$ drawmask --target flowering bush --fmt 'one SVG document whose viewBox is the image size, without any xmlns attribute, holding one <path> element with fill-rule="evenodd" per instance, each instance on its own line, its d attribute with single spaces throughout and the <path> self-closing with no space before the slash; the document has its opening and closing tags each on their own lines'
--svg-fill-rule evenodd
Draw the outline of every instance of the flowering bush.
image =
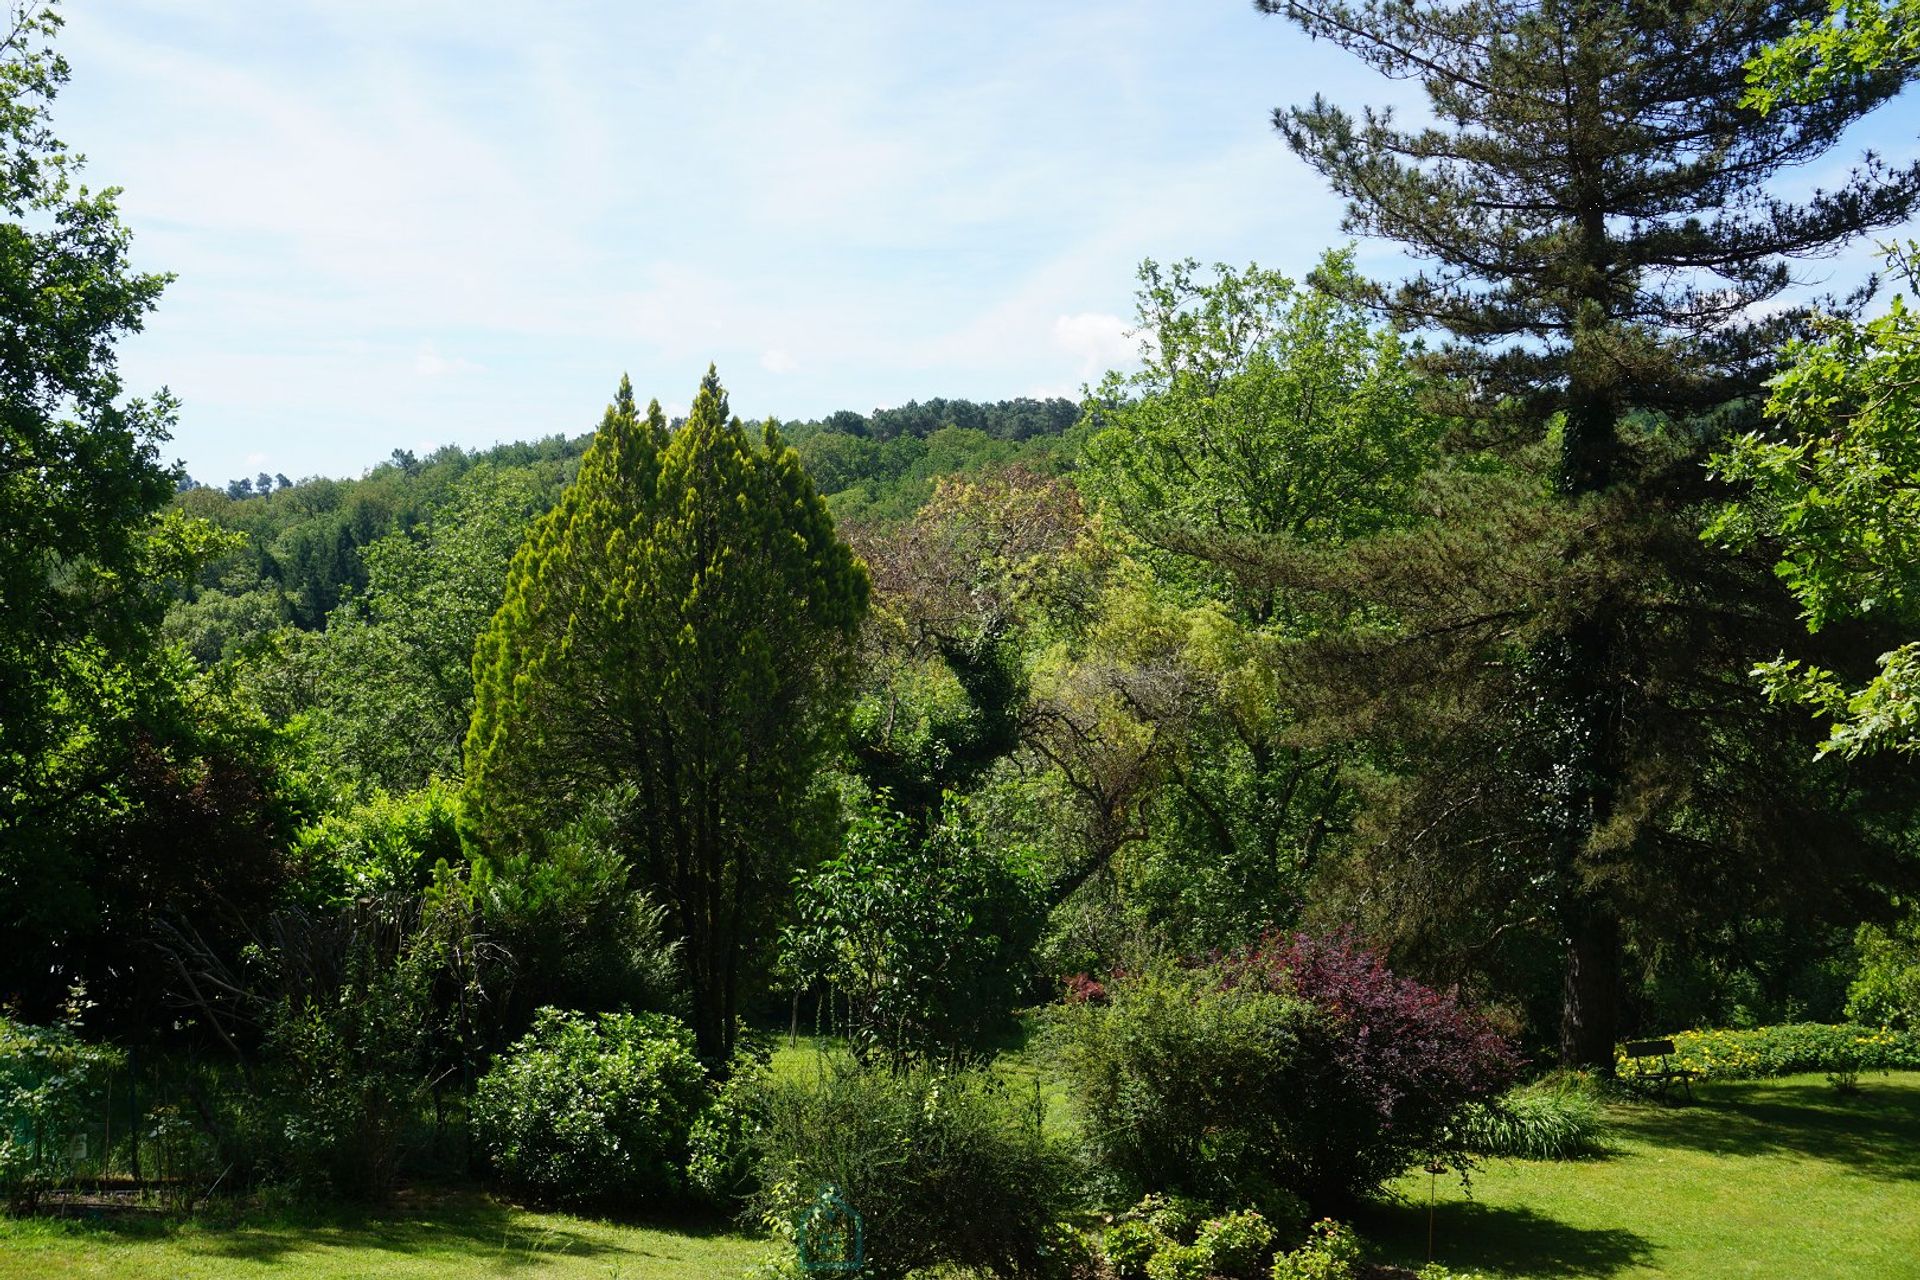
<svg viewBox="0 0 1920 1280">
<path fill-rule="evenodd" d="M 1067 1064 L 1092 1145 L 1119 1192 L 1135 1195 L 1154 1187 L 1219 1203 L 1250 1203 L 1277 1224 L 1293 1213 L 1283 1203 L 1293 1195 L 1326 1205 L 1371 1192 L 1428 1152 L 1452 1151 L 1461 1108 L 1498 1094 L 1513 1078 L 1517 1059 L 1507 1043 L 1453 999 L 1390 973 L 1371 953 L 1346 938 L 1319 939 L 1276 939 L 1222 963 L 1120 977 L 1107 984 L 1108 1006 L 1082 1002 L 1066 1006 Z"/>
<path fill-rule="evenodd" d="M 1122 1280 L 1201 1280 L 1205 1277 L 1252 1280 L 1263 1274 L 1283 1234 L 1258 1211 L 1247 1209 L 1207 1217 L 1205 1206 L 1188 1198 L 1155 1194 L 1146 1197 L 1106 1229 L 1099 1240 L 1108 1273 Z M 1298 1241 L 1305 1231 L 1303 1218 L 1286 1224 L 1285 1240 Z"/>
<path fill-rule="evenodd" d="M 1805 1072 L 1841 1073 L 1864 1070 L 1920 1069 L 1920 1033 L 1847 1024 L 1802 1023 L 1745 1030 L 1704 1030 L 1681 1032 L 1670 1037 L 1675 1045 L 1672 1066 L 1697 1072 L 1711 1080 L 1755 1079 Z M 1615 1063 L 1619 1077 L 1629 1081 L 1661 1069 L 1660 1058 L 1628 1059 L 1621 1048 Z"/>
<path fill-rule="evenodd" d="M 1360 1241 L 1351 1228 L 1330 1219 L 1324 1219 L 1312 1225 L 1307 1243 L 1275 1258 L 1271 1274 L 1274 1280 L 1350 1280 L 1361 1255 Z"/>
</svg>

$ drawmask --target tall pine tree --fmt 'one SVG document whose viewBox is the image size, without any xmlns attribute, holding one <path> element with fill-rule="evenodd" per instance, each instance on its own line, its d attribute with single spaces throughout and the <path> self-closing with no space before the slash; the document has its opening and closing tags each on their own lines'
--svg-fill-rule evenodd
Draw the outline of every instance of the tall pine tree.
<svg viewBox="0 0 1920 1280">
<path fill-rule="evenodd" d="M 1900 92 L 1901 72 L 1865 73 L 1765 116 L 1743 105 L 1749 60 L 1826 7 L 1741 0 L 1289 3 L 1255 0 L 1383 73 L 1424 87 L 1434 120 L 1405 128 L 1386 110 L 1353 116 L 1323 100 L 1275 113 L 1283 137 L 1348 200 L 1348 229 L 1401 242 L 1429 266 L 1396 289 L 1372 289 L 1369 299 L 1401 323 L 1451 335 L 1427 362 L 1454 389 L 1445 408 L 1479 425 L 1470 442 L 1534 458 L 1549 496 L 1537 502 L 1521 483 L 1503 508 L 1478 499 L 1453 510 L 1480 531 L 1375 558 L 1375 587 L 1403 619 L 1392 638 L 1350 639 L 1336 667 L 1362 679 L 1426 761 L 1385 841 L 1435 874 L 1430 895 L 1530 896 L 1561 944 L 1560 1049 L 1567 1063 L 1611 1065 L 1623 931 L 1664 919 L 1676 932 L 1761 903 L 1752 880 L 1788 863 L 1799 840 L 1854 849 L 1830 797 L 1810 798 L 1791 763 L 1806 754 L 1743 684 L 1744 669 L 1768 642 L 1753 637 L 1792 611 L 1754 565 L 1708 563 L 1696 544 L 1704 453 L 1732 406 L 1756 392 L 1806 311 L 1780 302 L 1794 282 L 1790 264 L 1906 218 L 1920 192 L 1920 166 L 1891 167 L 1870 155 L 1836 184 L 1791 201 L 1769 190 L 1770 179 L 1826 155 L 1850 125 Z M 1769 820 L 1764 807 L 1804 802 L 1803 822 Z"/>
<path fill-rule="evenodd" d="M 622 831 L 634 874 L 669 906 L 682 946 L 702 1054 L 719 1061 L 731 1051 L 740 989 L 759 946 L 769 945 L 821 761 L 841 707 L 853 637 L 869 598 L 867 570 L 842 540 L 796 457 L 769 423 L 760 444 L 751 441 L 710 369 L 682 426 L 670 433 L 657 401 L 640 417 L 624 379 L 572 486 L 534 529 L 512 565 L 503 604 L 475 649 L 475 709 L 466 745 L 468 786 L 483 839 L 505 847 L 534 845 L 592 797 L 618 787 L 630 798 Z"/>
</svg>

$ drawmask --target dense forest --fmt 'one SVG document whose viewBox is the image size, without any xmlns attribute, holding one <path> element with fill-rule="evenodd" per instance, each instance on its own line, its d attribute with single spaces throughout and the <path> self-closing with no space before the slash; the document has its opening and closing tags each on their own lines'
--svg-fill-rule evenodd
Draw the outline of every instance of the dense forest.
<svg viewBox="0 0 1920 1280">
<path fill-rule="evenodd" d="M 1768 185 L 1899 94 L 1915 67 L 1900 26 L 1821 27 L 1823 4 L 1256 6 L 1430 95 L 1434 121 L 1417 128 L 1320 100 L 1275 112 L 1283 140 L 1347 202 L 1349 232 L 1403 243 L 1422 266 L 1400 283 L 1367 279 L 1342 247 L 1297 279 L 1263 267 L 1143 262 L 1136 287 L 1137 361 L 1069 400 L 936 400 L 802 421 L 742 422 L 711 368 L 675 420 L 610 369 L 606 409 L 577 436 L 392 457 L 354 478 L 259 476 L 210 488 L 159 461 L 182 405 L 121 388 L 114 348 L 164 301 L 165 277 L 135 273 L 112 190 L 88 194 L 52 130 L 58 17 L 29 6 L 3 49 L 0 446 L 0 1074 L 0 1182 L 19 1205 L 69 1185 L 80 1158 L 39 1138 L 133 1077 L 170 1119 L 120 1137 L 180 1174 L 372 1199 L 446 1164 L 547 1203 L 704 1206 L 804 1226 L 827 1185 L 867 1214 L 876 1276 L 953 1264 L 986 1273 L 1138 1276 L 1327 1275 L 1357 1244 L 1334 1222 L 1415 1164 L 1467 1168 L 1515 1085 L 1558 1068 L 1585 1090 L 1638 1071 L 1621 1042 L 1692 1030 L 1855 1037 L 1875 1065 L 1920 1067 L 1919 474 L 1915 324 L 1904 300 L 1808 296 L 1788 264 L 1907 224 L 1920 174 L 1870 156 L 1797 203 Z M 995 1057 L 1048 1041 L 1081 1127 L 1065 1142 L 1007 1090 Z M 845 1056 L 812 1093 L 768 1072 L 767 1039 L 806 1033 Z M 1920 289 L 1920 247 L 1885 246 L 1889 293 Z M 858 1150 L 912 1132 L 910 1172 L 858 1165 Z M 1797 1048 L 1790 1069 L 1858 1069 Z"/>
</svg>

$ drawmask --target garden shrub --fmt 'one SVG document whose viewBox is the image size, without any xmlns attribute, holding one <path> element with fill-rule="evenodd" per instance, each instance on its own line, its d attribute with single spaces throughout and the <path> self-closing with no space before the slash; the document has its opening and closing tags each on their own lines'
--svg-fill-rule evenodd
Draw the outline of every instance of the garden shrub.
<svg viewBox="0 0 1920 1280">
<path fill-rule="evenodd" d="M 864 1227 L 865 1280 L 896 1280 L 922 1268 L 946 1266 L 1004 1278 L 1058 1272 L 1075 1249 L 1059 1228 L 1076 1204 L 1078 1172 L 1069 1148 L 1046 1130 L 1041 1099 L 982 1071 L 943 1072 L 923 1066 L 893 1071 L 843 1063 L 810 1081 L 778 1081 L 768 1094 L 768 1123 L 756 1205 L 766 1226 L 794 1246 L 801 1221 L 825 1190 L 832 1189 L 859 1215 Z"/>
<path fill-rule="evenodd" d="M 1261 1213 L 1250 1209 L 1209 1216 L 1204 1206 L 1188 1198 L 1154 1194 L 1146 1197 L 1106 1229 L 1100 1240 L 1108 1271 L 1122 1280 L 1186 1280 L 1190 1277 L 1222 1277 L 1231 1280 L 1255 1280 L 1264 1273 L 1279 1234 Z"/>
<path fill-rule="evenodd" d="M 274 953 L 279 993 L 268 1006 L 265 1023 L 266 1089 L 249 1127 L 257 1129 L 253 1151 L 264 1173 L 301 1188 L 366 1201 L 382 1200 L 393 1190 L 410 1130 L 424 1108 L 434 1073 L 433 1036 L 438 1023 L 433 988 L 441 967 L 431 931 L 424 929 L 417 902 L 393 895 L 349 905 L 320 918 L 294 912 L 277 921 L 281 943 Z"/>
<path fill-rule="evenodd" d="M 1675 1045 L 1674 1065 L 1701 1073 L 1708 1080 L 1754 1079 L 1801 1073 L 1920 1069 L 1920 1032 L 1846 1024 L 1801 1023 L 1746 1030 L 1706 1030 L 1682 1032 L 1669 1037 Z M 1627 1059 L 1622 1048 L 1615 1063 L 1619 1077 L 1630 1082 L 1661 1067 L 1659 1058 Z"/>
<path fill-rule="evenodd" d="M 1324 1219 L 1311 1225 L 1307 1242 L 1296 1249 L 1276 1255 L 1270 1275 L 1275 1280 L 1350 1280 L 1361 1255 L 1360 1241 L 1350 1227 L 1330 1219 Z"/>
<path fill-rule="evenodd" d="M 1891 929 L 1864 923 L 1855 934 L 1855 946 L 1859 956 L 1859 970 L 1848 991 L 1846 1015 L 1858 1024 L 1920 1031 L 1920 913 L 1912 913 Z"/>
<path fill-rule="evenodd" d="M 1562 1160 L 1601 1153 L 1605 1148 L 1605 1111 L 1596 1087 L 1589 1077 L 1568 1071 L 1509 1091 L 1494 1100 L 1469 1105 L 1462 1114 L 1459 1138 L 1466 1149 L 1476 1155 Z"/>
<path fill-rule="evenodd" d="M 1137 1280 L 1146 1275 L 1146 1264 L 1158 1250 L 1172 1242 L 1166 1234 L 1156 1229 L 1150 1222 L 1139 1219 L 1126 1219 L 1109 1226 L 1101 1236 L 1101 1249 L 1110 1270 L 1121 1280 Z"/>
<path fill-rule="evenodd" d="M 476 1140 L 503 1182 L 542 1201 L 597 1204 L 642 1203 L 680 1195 L 686 1186 L 691 1130 L 709 1098 L 706 1074 L 695 1053 L 692 1031 L 666 1015 L 610 1013 L 592 1016 L 546 1008 L 537 1012 L 533 1029 L 502 1054 L 477 1085 L 471 1110 Z"/>
<path fill-rule="evenodd" d="M 1209 1220 L 1200 1225 L 1194 1245 L 1206 1255 L 1210 1273 L 1230 1277 L 1252 1277 L 1273 1251 L 1277 1233 L 1262 1215 L 1252 1210 L 1242 1210 Z"/>
<path fill-rule="evenodd" d="M 718 1208 L 737 1209 L 758 1189 L 756 1180 L 769 1117 L 770 1051 L 762 1041 L 744 1036 L 725 1079 L 714 1084 L 711 1099 L 694 1123 L 689 1138 L 688 1182 L 693 1190 Z"/>
<path fill-rule="evenodd" d="M 687 1012 L 680 952 L 664 906 L 630 884 L 633 874 L 621 835 L 634 801 L 630 787 L 615 787 L 591 798 L 567 824 L 545 836 L 537 848 L 493 849 L 471 866 L 468 890 L 480 926 L 512 964 L 490 979 L 498 1045 L 525 1032 L 539 1007 L 619 1009 L 681 1015 Z"/>
<path fill-rule="evenodd" d="M 1167 1238 L 1187 1241 L 1212 1211 L 1207 1203 L 1191 1196 L 1149 1193 L 1129 1212 L 1131 1216 L 1143 1221 L 1154 1231 Z"/>
<path fill-rule="evenodd" d="M 1076 1003 L 1065 1010 L 1065 1060 L 1090 1143 L 1117 1191 L 1134 1195 L 1156 1186 L 1216 1203 L 1251 1204 L 1278 1225 L 1298 1213 L 1290 1197 L 1336 1205 L 1372 1191 L 1430 1152 L 1457 1150 L 1456 1122 L 1465 1105 L 1495 1096 L 1512 1078 L 1516 1063 L 1509 1045 L 1452 999 L 1389 973 L 1370 953 L 1346 940 L 1279 939 L 1219 965 L 1141 973 L 1107 983 L 1109 1004 Z"/>
<path fill-rule="evenodd" d="M 121 1054 L 110 1047 L 87 1043 L 66 1026 L 32 1026 L 0 1018 L 0 1189 L 13 1209 L 32 1210 L 43 1191 L 73 1178 L 81 1160 L 77 1140 L 87 1132 L 87 1119 L 97 1112 L 109 1073 L 121 1064 Z"/>
<path fill-rule="evenodd" d="M 1213 1272 L 1210 1255 L 1197 1244 L 1166 1243 L 1156 1250 L 1146 1263 L 1145 1272 L 1148 1280 L 1206 1280 Z"/>
<path fill-rule="evenodd" d="M 363 803 L 326 815 L 298 832 L 291 855 L 300 870 L 296 883 L 311 906 L 335 906 L 368 895 L 420 893 L 430 881 L 437 864 L 458 865 L 464 860 L 460 835 L 459 792 L 449 784 L 436 781 L 415 793 L 397 795 L 377 791 Z"/>
<path fill-rule="evenodd" d="M 1044 879 L 1032 859 L 991 849 L 981 841 L 962 799 L 949 794 L 923 834 L 904 815 L 891 811 L 885 791 L 858 806 L 839 851 L 795 879 L 795 922 L 781 935 L 781 967 L 802 985 L 822 984 L 840 997 L 849 1042 L 858 1057 L 962 1059 L 980 1054 L 994 1035 L 1006 1029 L 1028 983 L 1030 952 L 1045 920 Z"/>
</svg>

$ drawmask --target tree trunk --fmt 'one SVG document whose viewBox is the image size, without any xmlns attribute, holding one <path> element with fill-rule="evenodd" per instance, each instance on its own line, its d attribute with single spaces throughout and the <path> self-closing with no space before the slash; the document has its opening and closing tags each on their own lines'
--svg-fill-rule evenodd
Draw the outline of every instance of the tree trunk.
<svg viewBox="0 0 1920 1280">
<path fill-rule="evenodd" d="M 1620 929 L 1618 919 L 1606 906 L 1584 895 L 1573 895 L 1566 910 L 1560 1034 L 1560 1064 L 1565 1067 L 1594 1070 L 1610 1075 L 1614 1066 L 1614 1049 L 1617 1037 L 1617 994 L 1620 969 Z"/>
</svg>

